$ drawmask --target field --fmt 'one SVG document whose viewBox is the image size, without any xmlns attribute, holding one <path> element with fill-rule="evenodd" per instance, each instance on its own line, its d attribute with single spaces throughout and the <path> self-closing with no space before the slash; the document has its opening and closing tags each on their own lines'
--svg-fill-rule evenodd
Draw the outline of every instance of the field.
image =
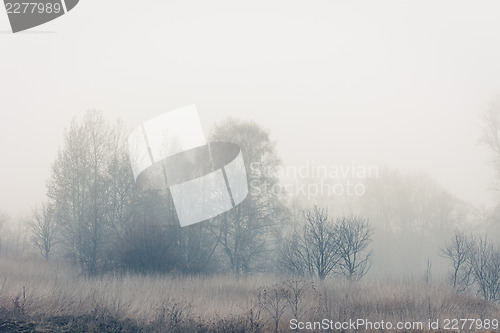
<svg viewBox="0 0 500 333">
<path fill-rule="evenodd" d="M 38 259 L 0 256 L 0 332 L 276 332 L 289 332 L 291 318 L 304 322 L 320 321 L 326 318 L 336 321 L 347 321 L 360 318 L 374 322 L 423 322 L 425 327 L 430 319 L 462 318 L 499 319 L 500 308 L 472 296 L 458 295 L 441 282 L 412 279 L 400 279 L 351 283 L 333 279 L 322 281 L 280 278 L 266 275 L 255 275 L 237 278 L 228 275 L 220 276 L 193 277 L 110 275 L 90 278 L 76 275 L 73 269 L 61 263 L 47 263 Z"/>
</svg>

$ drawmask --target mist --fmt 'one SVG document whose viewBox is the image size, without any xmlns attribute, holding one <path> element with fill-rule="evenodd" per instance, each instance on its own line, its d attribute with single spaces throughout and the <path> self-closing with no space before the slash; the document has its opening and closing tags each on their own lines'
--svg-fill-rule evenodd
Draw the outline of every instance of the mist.
<svg viewBox="0 0 500 333">
<path fill-rule="evenodd" d="M 422 171 L 431 175 L 454 194 L 477 205 L 492 203 L 489 182 L 493 174 L 487 163 L 489 158 L 486 150 L 477 145 L 480 134 L 478 115 L 499 88 L 499 56 L 497 3 L 489 1 L 472 6 L 462 2 L 366 2 L 359 3 L 320 1 L 306 4 L 299 1 L 254 2 L 240 5 L 225 0 L 208 4 L 197 1 L 160 3 L 151 8 L 115 1 L 104 4 L 83 3 L 67 22 L 67 28 L 56 33 L 42 34 L 1 35 L 1 102 L 3 118 L 0 131 L 3 144 L 2 182 L 4 190 L 0 198 L 9 214 L 16 216 L 35 205 L 44 194 L 49 165 L 55 157 L 64 129 L 73 117 L 93 108 L 102 110 L 111 117 L 118 116 L 132 128 L 144 120 L 177 107 L 197 103 L 205 128 L 229 116 L 255 120 L 270 130 L 285 164 L 299 165 L 308 160 L 323 164 L 369 163 L 410 171 Z M 120 9 L 110 25 L 104 16 L 115 7 Z M 1 15 L 0 24 L 6 24 L 7 16 Z M 50 22 L 46 27 L 47 32 L 55 29 Z"/>
<path fill-rule="evenodd" d="M 500 3 L 494 0 L 477 3 L 462 1 L 281 1 L 156 1 L 146 4 L 113 0 L 101 2 L 83 1 L 69 14 L 32 31 L 15 34 L 7 33 L 8 15 L 0 13 L 0 140 L 1 144 L 0 183 L 0 223 L 4 252 L 37 254 L 29 235 L 34 210 L 50 197 L 50 180 L 54 178 L 54 167 L 73 123 L 80 124 L 91 109 L 103 116 L 109 124 L 123 123 L 122 139 L 144 121 L 186 105 L 196 104 L 204 133 L 230 141 L 239 137 L 234 128 L 256 128 L 268 134 L 280 163 L 251 167 L 260 174 L 249 174 L 249 189 L 277 197 L 288 212 L 275 219 L 280 226 L 276 243 L 285 242 L 299 226 L 307 225 L 307 212 L 315 212 L 318 221 L 324 208 L 333 222 L 347 217 L 370 226 L 363 230 L 370 234 L 370 268 L 365 277 L 371 281 L 400 277 L 445 279 L 451 265 L 442 250 L 457 230 L 466 234 L 498 236 L 498 162 L 494 148 L 483 141 L 488 129 L 483 115 L 498 103 L 500 94 Z M 242 273 L 233 270 L 221 259 L 203 273 Z M 273 269 L 274 253 L 248 271 L 262 273 Z M 167 262 L 162 274 L 191 273 L 188 268 L 171 268 Z M 104 266 L 91 273 L 128 269 L 125 262 L 111 268 Z M 272 180 L 267 187 L 261 185 L 262 175 Z M 214 247 L 214 257 L 222 256 L 224 250 Z M 65 262 L 69 254 L 57 257 Z M 160 211 L 158 219 L 169 215 Z"/>
</svg>

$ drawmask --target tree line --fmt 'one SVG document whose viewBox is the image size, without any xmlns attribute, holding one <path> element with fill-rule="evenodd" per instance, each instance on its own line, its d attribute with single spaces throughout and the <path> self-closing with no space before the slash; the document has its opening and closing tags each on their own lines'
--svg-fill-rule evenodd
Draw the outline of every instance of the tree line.
<svg viewBox="0 0 500 333">
<path fill-rule="evenodd" d="M 241 148 L 247 171 L 247 175 L 253 186 L 262 186 L 255 196 L 251 194 L 237 207 L 208 221 L 180 228 L 169 191 L 140 191 L 134 182 L 126 145 L 126 129 L 120 121 L 112 123 L 105 120 L 101 112 L 89 111 L 80 123 L 75 119 L 65 133 L 63 145 L 51 167 L 51 176 L 47 183 L 48 200 L 33 211 L 31 225 L 32 242 L 47 261 L 53 257 L 63 258 L 78 267 L 83 274 L 93 275 L 110 271 L 153 273 L 197 274 L 229 271 L 236 275 L 257 271 L 280 270 L 302 275 L 314 275 L 322 279 L 331 274 L 341 274 L 353 280 L 359 279 L 366 274 L 370 266 L 371 253 L 368 249 L 371 238 L 372 230 L 367 220 L 353 215 L 330 218 L 326 209 L 315 207 L 303 209 L 303 223 L 291 224 L 291 213 L 286 193 L 282 191 L 278 179 L 269 171 L 279 166 L 281 162 L 268 132 L 254 123 L 230 119 L 215 125 L 210 135 L 210 141 L 225 141 L 237 143 Z"/>
<path fill-rule="evenodd" d="M 432 255 L 437 255 L 450 230 L 479 228 L 488 232 L 496 232 L 498 210 L 483 212 L 453 196 L 439 186 L 429 177 L 423 174 L 405 175 L 389 170 L 383 170 L 378 178 L 365 180 L 366 194 L 352 203 L 341 202 L 336 208 L 326 201 L 318 207 L 291 199 L 280 186 L 279 180 L 270 171 L 282 165 L 268 131 L 254 123 L 230 119 L 215 125 L 210 134 L 210 141 L 232 141 L 241 147 L 249 181 L 254 188 L 246 200 L 234 209 L 208 221 L 180 229 L 169 191 L 139 191 L 134 182 L 126 147 L 126 130 L 122 122 L 107 122 L 99 111 L 89 111 L 81 121 L 74 120 L 65 132 L 63 144 L 51 168 L 51 176 L 47 183 L 47 202 L 35 209 L 31 217 L 31 240 L 47 260 L 53 257 L 62 258 L 79 267 L 82 273 L 93 275 L 109 271 L 192 274 L 220 272 L 231 272 L 237 275 L 258 271 L 279 271 L 300 275 L 316 276 L 323 279 L 330 275 L 340 275 L 352 280 L 359 280 L 373 267 L 387 269 L 392 267 L 407 272 L 422 263 L 429 262 Z M 478 263 L 479 253 L 493 257 L 495 242 L 475 236 L 473 241 L 465 242 L 476 249 L 462 260 L 451 283 L 458 290 L 475 290 L 484 277 L 484 267 L 475 269 L 471 262 Z M 485 141 L 495 154 L 494 166 L 498 166 L 498 110 L 494 109 L 486 118 Z M 340 206 L 352 207 L 348 213 L 330 216 L 328 212 L 341 212 Z M 443 256 L 451 259 L 450 252 Z"/>
</svg>

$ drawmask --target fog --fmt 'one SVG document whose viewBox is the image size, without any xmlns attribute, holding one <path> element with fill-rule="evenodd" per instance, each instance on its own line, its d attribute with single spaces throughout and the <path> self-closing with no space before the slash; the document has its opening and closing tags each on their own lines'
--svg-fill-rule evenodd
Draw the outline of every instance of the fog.
<svg viewBox="0 0 500 333">
<path fill-rule="evenodd" d="M 73 10 L 52 22 L 12 35 L 7 14 L 0 9 L 0 328 L 18 332 L 36 330 L 73 331 L 282 331 L 294 321 L 327 318 L 338 323 L 361 317 L 371 321 L 440 324 L 435 330 L 446 329 L 452 318 L 471 318 L 476 329 L 498 329 L 500 295 L 500 19 L 500 1 L 440 1 L 232 0 L 81 1 Z M 195 109 L 148 124 L 148 120 L 172 110 L 195 103 L 203 131 L 199 128 Z M 190 146 L 177 140 L 189 132 Z M 134 128 L 138 129 L 127 145 L 124 139 Z"/>
<path fill-rule="evenodd" d="M 285 165 L 301 165 L 311 160 L 320 165 L 375 165 L 410 172 L 425 172 L 457 197 L 478 205 L 492 205 L 491 183 L 494 174 L 488 163 L 490 155 L 485 147 L 478 145 L 481 130 L 479 115 L 493 96 L 500 91 L 499 3 L 493 0 L 476 3 L 456 1 L 271 1 L 155 1 L 147 3 L 116 1 L 101 2 L 82 0 L 76 9 L 61 18 L 25 33 L 10 34 L 7 15 L 0 13 L 0 106 L 1 176 L 0 209 L 15 217 L 28 211 L 44 198 L 49 170 L 62 143 L 64 130 L 75 116 L 81 116 L 89 109 L 100 109 L 110 120 L 119 116 L 130 129 L 156 115 L 184 105 L 196 104 L 206 132 L 216 122 L 232 117 L 253 120 L 269 130 Z"/>
</svg>

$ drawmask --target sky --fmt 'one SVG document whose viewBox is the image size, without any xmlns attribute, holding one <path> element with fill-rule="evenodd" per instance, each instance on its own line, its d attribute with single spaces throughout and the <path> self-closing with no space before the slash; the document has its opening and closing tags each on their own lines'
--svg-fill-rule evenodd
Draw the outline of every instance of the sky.
<svg viewBox="0 0 500 333">
<path fill-rule="evenodd" d="M 157 115 L 182 106 L 196 104 L 204 129 L 208 132 L 214 123 L 230 117 L 255 121 L 269 130 L 285 165 L 300 165 L 310 161 L 323 165 L 365 164 L 398 169 L 404 172 L 426 172 L 456 196 L 477 205 L 492 205 L 492 194 L 489 188 L 494 174 L 488 163 L 491 156 L 486 148 L 478 144 L 481 133 L 480 114 L 500 90 L 500 1 L 393 1 L 275 0 L 231 1 L 153 0 L 148 2 L 80 0 L 79 5 L 63 17 L 23 33 L 11 34 L 6 12 L 0 12 L 0 209 L 13 217 L 25 214 L 44 200 L 51 165 L 61 147 L 64 131 L 74 117 L 80 117 L 89 109 L 100 109 L 108 119 L 121 118 L 130 129 Z"/>
</svg>

